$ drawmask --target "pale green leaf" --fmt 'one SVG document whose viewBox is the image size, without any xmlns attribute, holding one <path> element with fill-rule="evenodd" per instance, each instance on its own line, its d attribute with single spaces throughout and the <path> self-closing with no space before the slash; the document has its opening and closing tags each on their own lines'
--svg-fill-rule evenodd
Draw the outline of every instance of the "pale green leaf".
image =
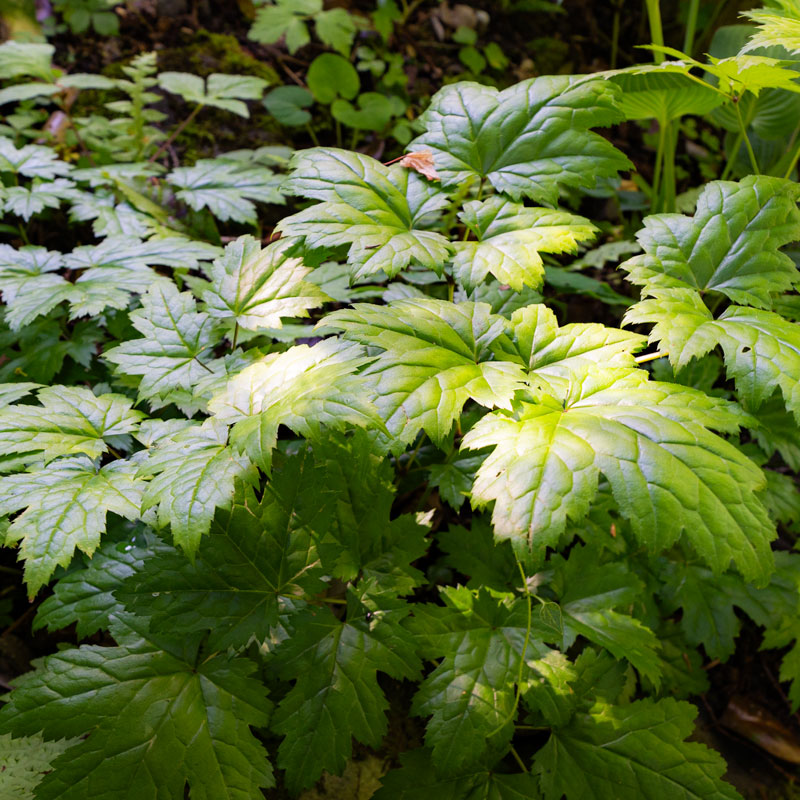
<svg viewBox="0 0 800 800">
<path fill-rule="evenodd" d="M 454 275 L 468 292 L 484 282 L 489 272 L 501 283 L 506 284 L 516 291 L 521 291 L 523 286 L 540 287 L 545 277 L 541 253 L 576 253 L 579 243 L 593 238 L 597 229 L 585 218 L 564 212 L 541 208 L 528 208 L 496 195 L 485 201 L 472 201 L 465 204 L 459 216 L 478 241 L 467 241 L 456 243 L 456 252 L 453 264 Z"/>
<path fill-rule="evenodd" d="M 739 182 L 717 181 L 707 184 L 698 198 L 697 209 L 693 218 L 678 214 L 651 215 L 645 219 L 645 228 L 636 235 L 645 252 L 623 263 L 621 267 L 629 272 L 629 280 L 645 287 L 646 292 L 657 287 L 719 291 L 736 303 L 766 308 L 771 307 L 771 294 L 790 290 L 800 279 L 797 268 L 790 257 L 779 251 L 781 247 L 800 238 L 800 212 L 797 207 L 800 189 L 796 183 L 766 176 L 748 176 Z"/>
<path fill-rule="evenodd" d="M 365 397 L 363 383 L 352 375 L 371 358 L 364 358 L 362 348 L 329 339 L 310 347 L 303 345 L 296 346 L 281 354 L 274 353 L 249 366 L 228 381 L 225 390 L 214 396 L 209 403 L 209 412 L 223 422 L 234 425 L 230 440 L 234 446 L 247 452 L 251 460 L 268 470 L 280 425 L 285 425 L 301 436 L 317 436 L 323 427 L 343 428 L 349 425 L 363 426 L 379 424 L 373 407 Z"/>
<path fill-rule="evenodd" d="M 236 453 L 227 446 L 228 431 L 227 426 L 215 419 L 209 419 L 204 424 L 189 427 L 156 442 L 139 468 L 137 477 L 151 477 L 143 497 L 142 512 L 154 506 L 158 506 L 158 521 L 161 526 L 169 525 L 174 542 L 192 557 L 196 553 L 202 536 L 207 534 L 217 508 L 229 508 L 234 496 L 235 482 L 252 482 L 257 479 L 257 474 L 247 458 Z"/>
<path fill-rule="evenodd" d="M 256 167 L 219 159 L 200 159 L 193 167 L 177 167 L 165 179 L 177 189 L 176 196 L 196 211 L 206 208 L 220 221 L 254 222 L 256 218 L 256 207 L 252 201 L 276 204 L 284 204 L 284 199 L 279 187 L 281 179 L 276 177 L 272 171 L 265 167 Z"/>
<path fill-rule="evenodd" d="M 49 180 L 68 174 L 72 169 L 71 165 L 58 159 L 57 153 L 52 148 L 36 145 L 26 145 L 18 149 L 13 144 L 12 140 L 0 136 L 0 172 L 11 172 L 28 177 Z"/>
<path fill-rule="evenodd" d="M 593 127 L 605 127 L 623 118 L 615 103 L 620 90 L 608 81 L 561 76 L 528 79 L 500 92 L 494 88 L 468 82 L 457 83 L 439 90 L 421 119 L 427 131 L 411 143 L 412 150 L 432 150 L 436 167 L 445 186 L 454 186 L 470 180 L 480 183 L 487 181 L 499 192 L 517 199 L 525 197 L 555 206 L 560 186 L 591 188 L 598 177 L 615 177 L 618 171 L 629 168 L 629 161 L 605 139 L 589 130 Z"/>
<path fill-rule="evenodd" d="M 328 315 L 324 321 L 325 326 L 344 329 L 344 337 L 384 351 L 361 375 L 376 397 L 375 403 L 389 430 L 402 443 L 410 443 L 421 429 L 440 445 L 446 438 L 468 399 L 490 408 L 508 408 L 516 390 L 521 387 L 524 374 L 521 365 L 491 360 L 491 345 L 506 329 L 508 321 L 491 313 L 489 305 L 466 302 L 456 305 L 435 299 L 408 299 L 394 302 L 386 307 L 362 304 Z"/>
<path fill-rule="evenodd" d="M 171 282 L 160 282 L 153 285 L 142 298 L 142 309 L 130 313 L 130 321 L 143 336 L 137 339 L 132 339 L 105 351 L 103 357 L 115 365 L 121 374 L 141 377 L 139 392 L 141 397 L 147 399 L 166 399 L 176 390 L 189 390 L 202 377 L 211 371 L 207 365 L 210 358 L 209 349 L 218 342 L 216 323 L 208 314 L 196 311 L 196 302 L 189 292 L 180 293 Z"/>
<path fill-rule="evenodd" d="M 481 419 L 465 436 L 461 445 L 467 449 L 496 448 L 478 471 L 472 495 L 476 508 L 495 500 L 493 519 L 497 538 L 509 538 L 521 554 L 557 542 L 568 518 L 577 521 L 586 514 L 596 494 L 600 472 L 608 480 L 622 515 L 628 519 L 638 540 L 653 551 L 671 546 L 683 531 L 705 561 L 718 573 L 728 568 L 732 559 L 747 578 L 761 578 L 770 572 L 772 560 L 769 542 L 776 534 L 764 508 L 754 493 L 764 487 L 765 479 L 757 467 L 728 442 L 705 429 L 704 425 L 731 432 L 742 422 L 742 416 L 723 403 L 691 388 L 647 381 L 644 371 L 621 368 L 584 367 L 566 374 L 555 395 L 541 394 L 537 405 L 523 403 L 513 415 L 496 411 Z"/>
<path fill-rule="evenodd" d="M 136 431 L 143 413 L 132 410 L 132 401 L 122 395 L 112 394 L 95 395 L 91 390 L 78 386 L 48 386 L 39 391 L 37 397 L 41 405 L 14 405 L 0 410 L 0 454 L 17 453 L 26 454 L 33 460 L 40 456 L 48 461 L 63 455 L 85 454 L 94 459 L 108 451 L 107 439 Z"/>
<path fill-rule="evenodd" d="M 745 52 L 762 47 L 778 45 L 793 53 L 800 53 L 800 2 L 796 0 L 773 0 L 767 8 L 743 11 L 743 16 L 747 17 L 758 25 L 759 29 L 752 37 L 743 50 Z"/>
<path fill-rule="evenodd" d="M 426 219 L 446 205 L 448 198 L 433 185 L 411 171 L 396 165 L 388 167 L 364 154 L 328 148 L 316 148 L 296 153 L 291 163 L 293 170 L 285 184 L 292 193 L 324 201 L 282 220 L 277 227 L 285 236 L 304 237 L 307 248 L 333 248 L 349 244 L 348 263 L 353 281 L 381 270 L 391 277 L 410 265 L 420 265 L 440 273 L 452 249 L 448 241 L 442 234 L 425 229 Z"/>
<path fill-rule="evenodd" d="M 35 800 L 34 791 L 44 776 L 51 771 L 53 761 L 67 749 L 77 743 L 78 739 L 64 739 L 57 741 L 44 741 L 40 733 L 34 735 L 14 738 L 9 734 L 0 735 L 0 800 Z"/>
<path fill-rule="evenodd" d="M 94 552 L 106 527 L 106 514 L 110 511 L 128 519 L 138 517 L 144 483 L 135 478 L 135 464 L 117 460 L 97 471 L 93 462 L 85 456 L 74 456 L 61 459 L 33 472 L 0 477 L 0 514 L 7 514 L 26 509 L 14 521 L 6 533 L 6 544 L 20 542 L 20 558 L 25 560 L 25 580 L 31 597 L 49 580 L 57 566 L 68 567 L 76 548 L 90 555 Z"/>
<path fill-rule="evenodd" d="M 209 270 L 212 285 L 202 293 L 205 308 L 212 317 L 231 321 L 248 330 L 268 328 L 282 328 L 282 317 L 308 317 L 308 309 L 320 306 L 327 296 L 316 286 L 303 280 L 311 271 L 299 258 L 287 258 L 285 245 L 279 241 L 261 250 L 260 241 L 246 235 L 228 245 L 223 256 L 215 261 Z"/>
</svg>

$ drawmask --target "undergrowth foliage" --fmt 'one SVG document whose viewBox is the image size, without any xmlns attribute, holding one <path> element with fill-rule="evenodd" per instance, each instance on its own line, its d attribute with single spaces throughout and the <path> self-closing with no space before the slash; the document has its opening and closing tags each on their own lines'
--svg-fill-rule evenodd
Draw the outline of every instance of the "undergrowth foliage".
<svg viewBox="0 0 800 800">
<path fill-rule="evenodd" d="M 28 767 L 12 773 L 23 791 L 42 800 L 177 799 L 256 798 L 279 781 L 293 794 L 346 767 L 355 742 L 379 748 L 404 681 L 412 715 L 425 721 L 424 742 L 400 756 L 375 798 L 735 799 L 720 755 L 690 738 L 697 709 L 686 699 L 708 688 L 702 654 L 723 661 L 733 654 L 742 612 L 765 629 L 764 647 L 795 647 L 800 634 L 800 557 L 772 549 L 778 526 L 789 537 L 800 506 L 792 471 L 800 470 L 800 338 L 796 264 L 785 248 L 800 239 L 799 185 L 788 177 L 754 174 L 705 184 L 690 216 L 667 208 L 646 218 L 635 242 L 610 242 L 587 254 L 601 229 L 560 205 L 631 168 L 629 160 L 595 129 L 634 117 L 657 69 L 670 78 L 656 90 L 672 99 L 699 80 L 687 60 L 602 76 L 532 78 L 503 91 L 474 83 L 454 83 L 436 93 L 404 158 L 387 165 L 357 151 L 318 147 L 288 156 L 281 148 L 241 151 L 166 170 L 154 87 L 239 115 L 264 92 L 264 80 L 157 72 L 153 58 L 139 57 L 124 80 L 64 78 L 49 65 L 52 49 L 0 46 L 0 74 L 16 79 L 2 102 L 58 97 L 68 86 L 123 92 L 110 117 L 73 122 L 104 160 L 78 169 L 49 146 L 24 142 L 9 129 L 0 141 L 2 231 L 28 243 L 0 247 L 2 310 L 0 380 L 0 537 L 19 554 L 30 599 L 44 595 L 33 625 L 106 637 L 48 655 L 14 685 L 0 713 L 0 733 Z M 769 86 L 798 91 L 786 63 L 748 52 L 709 72 L 715 106 Z M 622 328 L 559 319 L 540 294 L 545 282 L 628 306 Z M 58 251 L 37 244 L 35 223 L 63 213 L 98 239 Z M 579 256 L 600 263 L 633 254 L 620 268 L 642 297 L 635 303 L 577 272 Z M 313 2 L 301 15 L 282 2 L 267 8 L 302 44 L 312 18 L 321 37 L 331 19 Z M 256 203 L 283 204 L 290 195 L 298 209 L 277 224 L 280 237 L 265 245 L 259 235 Z M 752 15 L 764 27 L 752 45 L 777 44 L 792 9 Z M 800 706 L 800 663 L 793 648 L 781 669 L 793 710 Z M 216 226 L 227 221 L 253 229 L 224 243 Z M 757 66 L 759 85 L 740 77 Z"/>
</svg>

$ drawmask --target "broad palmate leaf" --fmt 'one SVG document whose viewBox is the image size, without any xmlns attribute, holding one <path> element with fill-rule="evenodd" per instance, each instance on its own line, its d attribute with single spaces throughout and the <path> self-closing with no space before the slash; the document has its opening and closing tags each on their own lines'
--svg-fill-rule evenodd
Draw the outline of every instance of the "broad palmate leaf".
<svg viewBox="0 0 800 800">
<path fill-rule="evenodd" d="M 465 204 L 459 216 L 477 240 L 455 243 L 456 253 L 453 264 L 454 275 L 469 293 L 484 281 L 488 273 L 518 292 L 525 286 L 540 288 L 544 279 L 544 269 L 540 253 L 576 253 L 579 243 L 593 238 L 597 229 L 586 219 L 569 213 L 542 208 L 530 208 L 497 196 L 482 202 L 472 201 Z"/>
<path fill-rule="evenodd" d="M 388 167 L 364 154 L 329 148 L 315 148 L 296 153 L 291 163 L 293 170 L 286 182 L 287 188 L 295 194 L 323 201 L 281 221 L 276 228 L 288 237 L 303 237 L 307 248 L 334 248 L 349 244 L 348 262 L 352 281 L 382 271 L 391 277 L 410 265 L 421 265 L 440 273 L 452 250 L 449 241 L 441 234 L 425 229 L 425 219 L 448 204 L 447 195 L 412 171 L 396 165 Z"/>
<path fill-rule="evenodd" d="M 707 563 L 718 573 L 728 568 L 732 558 L 746 578 L 763 578 L 770 572 L 772 560 L 769 542 L 776 534 L 765 509 L 754 493 L 766 485 L 762 472 L 741 452 L 704 426 L 732 432 L 741 424 L 742 415 L 729 406 L 689 387 L 648 381 L 645 371 L 589 365 L 562 373 L 557 381 L 543 383 L 534 403 L 520 402 L 512 413 L 498 411 L 485 416 L 465 435 L 461 446 L 470 449 L 495 448 L 478 471 L 472 493 L 473 505 L 479 508 L 495 500 L 493 519 L 496 537 L 510 539 L 521 554 L 556 543 L 569 518 L 577 521 L 587 513 L 596 493 L 600 472 L 606 477 L 622 513 L 630 521 L 636 537 L 652 550 L 668 547 L 684 532 Z"/>
<path fill-rule="evenodd" d="M 76 386 L 50 386 L 39 390 L 37 397 L 41 405 L 12 405 L 0 411 L 0 454 L 19 453 L 30 454 L 32 461 L 41 455 L 46 461 L 60 456 L 84 453 L 92 458 L 97 458 L 108 450 L 108 439 L 133 432 L 144 415 L 140 412 L 132 410 L 132 401 L 121 395 L 113 394 L 95 395 L 88 389 Z"/>
<path fill-rule="evenodd" d="M 261 682 L 250 677 L 254 663 L 220 654 L 200 657 L 197 644 L 163 648 L 143 637 L 115 633 L 122 642 L 118 647 L 82 646 L 44 658 L 36 671 L 21 678 L 0 715 L 0 730 L 28 734 L 43 732 L 48 739 L 79 735 L 83 740 L 59 757 L 37 790 L 37 800 L 182 800 L 187 781 L 196 800 L 252 800 L 260 795 L 259 788 L 275 785 L 265 751 L 248 726 L 267 724 L 270 705 Z"/>
<path fill-rule="evenodd" d="M 303 280 L 311 271 L 299 258 L 287 258 L 285 242 L 274 243 L 262 250 L 259 242 L 251 236 L 243 236 L 228 245 L 223 256 L 215 261 L 209 269 L 211 284 L 201 295 L 208 313 L 213 317 L 231 321 L 243 328 L 250 330 L 282 327 L 281 317 L 308 317 L 308 309 L 319 307 L 328 298 L 318 287 Z"/>
<path fill-rule="evenodd" d="M 800 279 L 800 274 L 791 258 L 778 249 L 800 238 L 800 211 L 797 207 L 800 190 L 798 183 L 766 176 L 748 176 L 739 182 L 717 181 L 707 184 L 698 198 L 696 211 L 693 218 L 678 214 L 650 215 L 645 220 L 645 228 L 636 235 L 645 252 L 623 263 L 621 267 L 629 272 L 629 280 L 644 287 L 646 294 L 656 287 L 720 291 L 735 303 L 770 309 L 771 295 L 791 289 Z"/>
<path fill-rule="evenodd" d="M 418 652 L 425 658 L 441 660 L 436 669 L 422 682 L 413 702 L 412 713 L 432 717 L 427 725 L 425 741 L 432 748 L 434 762 L 443 773 L 458 773 L 486 755 L 487 747 L 503 749 L 513 732 L 516 685 L 519 676 L 524 684 L 544 682 L 565 688 L 564 656 L 544 645 L 536 628 L 526 646 L 527 606 L 525 601 L 510 594 L 492 595 L 485 589 L 476 593 L 462 587 L 447 587 L 441 593 L 447 607 L 417 604 L 407 626 L 414 636 Z M 520 668 L 524 650 L 524 665 Z"/>
<path fill-rule="evenodd" d="M 272 171 L 264 167 L 216 159 L 201 159 L 192 166 L 175 168 L 165 179 L 177 189 L 176 196 L 196 211 L 208 208 L 215 217 L 222 221 L 232 220 L 243 223 L 256 223 L 256 207 L 252 201 L 279 204 L 285 203 L 279 187 L 282 179 L 275 176 Z"/>
<path fill-rule="evenodd" d="M 259 100 L 269 82 L 256 76 L 237 75 L 213 73 L 205 80 L 200 76 L 184 72 L 161 72 L 158 77 L 159 86 L 167 91 L 179 95 L 189 103 L 219 108 L 236 114 L 243 117 L 249 117 L 249 111 L 243 100 Z"/>
<path fill-rule="evenodd" d="M 153 506 L 158 506 L 158 523 L 162 526 L 169 525 L 174 542 L 191 557 L 196 553 L 201 537 L 208 532 L 216 509 L 228 507 L 233 499 L 235 482 L 253 483 L 257 481 L 257 472 L 247 457 L 236 452 L 227 445 L 228 427 L 217 419 L 208 419 L 201 425 L 193 425 L 158 440 L 150 449 L 146 458 L 140 465 L 137 476 L 151 478 L 145 491 L 142 504 L 142 513 Z"/>
<path fill-rule="evenodd" d="M 218 342 L 217 329 L 219 324 L 206 313 L 197 312 L 194 297 L 188 292 L 180 293 L 172 282 L 159 282 L 151 287 L 142 298 L 142 309 L 130 313 L 130 321 L 144 337 L 129 340 L 104 352 L 104 358 L 116 365 L 118 371 L 124 375 L 140 376 L 139 393 L 142 398 L 165 400 L 176 390 L 188 390 L 202 377 L 211 371 L 207 365 L 210 360 L 210 348 Z"/>
<path fill-rule="evenodd" d="M 275 733 L 285 735 L 278 752 L 278 765 L 286 770 L 286 787 L 295 792 L 314 783 L 323 770 L 339 772 L 352 752 L 352 737 L 372 747 L 379 745 L 387 727 L 385 712 L 389 706 L 377 678 L 378 670 L 397 679 L 417 677 L 420 667 L 410 635 L 400 624 L 410 608 L 402 602 L 388 601 L 378 604 L 348 589 L 346 621 L 341 621 L 327 608 L 311 608 L 293 616 L 294 632 L 280 644 L 271 663 L 283 679 L 297 681 L 276 709 L 271 726 Z"/>
<path fill-rule="evenodd" d="M 185 632 L 210 631 L 208 645 L 215 650 L 246 646 L 251 639 L 263 642 L 277 623 L 281 599 L 313 594 L 325 588 L 321 579 L 322 570 L 313 540 L 330 526 L 335 503 L 342 495 L 329 491 L 325 476 L 306 449 L 276 466 L 260 500 L 249 490 L 240 491 L 229 510 L 218 512 L 193 564 L 183 554 L 171 549 L 150 560 L 117 593 L 131 611 L 151 617 L 151 629 L 165 634 L 177 629 Z"/>
<path fill-rule="evenodd" d="M 362 304 L 328 315 L 324 321 L 325 326 L 344 329 L 344 337 L 372 347 L 381 347 L 385 351 L 363 371 L 362 378 L 376 396 L 374 401 L 390 432 L 402 443 L 410 443 L 422 428 L 437 444 L 444 441 L 469 398 L 489 408 L 498 407 L 509 409 L 515 391 L 522 386 L 524 371 L 521 365 L 492 360 L 491 345 L 507 329 L 508 321 L 491 313 L 489 304 L 465 302 L 456 305 L 444 301 L 424 298 L 395 301 L 386 307 Z"/>
<path fill-rule="evenodd" d="M 589 130 L 593 127 L 605 127 L 621 120 L 623 116 L 614 103 L 620 89 L 608 81 L 562 76 L 531 78 L 502 91 L 475 83 L 461 82 L 439 90 L 420 119 L 427 131 L 410 144 L 412 151 L 432 150 L 436 167 L 445 186 L 453 186 L 472 180 L 482 183 L 487 180 L 497 191 L 517 199 L 525 197 L 551 205 L 556 205 L 560 186 L 592 187 L 599 177 L 615 177 L 618 171 L 631 167 L 628 159 L 605 139 Z"/>
<path fill-rule="evenodd" d="M 723 351 L 728 375 L 735 380 L 738 396 L 749 410 L 757 411 L 761 404 L 771 397 L 776 387 L 780 388 L 786 406 L 800 421 L 800 326 L 773 312 L 731 305 L 716 320 L 695 290 L 687 289 L 652 289 L 648 298 L 631 307 L 623 320 L 627 323 L 655 323 L 649 341 L 658 342 L 669 354 L 670 362 L 677 371 L 686 366 L 691 359 L 701 357 L 719 345 Z"/>
<path fill-rule="evenodd" d="M 229 380 L 224 390 L 209 401 L 209 410 L 217 419 L 234 426 L 231 435 L 231 444 L 247 453 L 253 462 L 268 471 L 280 424 L 285 425 L 301 436 L 317 436 L 323 427 L 342 429 L 348 425 L 381 427 L 380 419 L 365 394 L 363 383 L 353 373 L 373 358 L 364 357 L 362 348 L 333 340 L 326 340 L 311 347 L 304 345 L 296 346 L 281 354 L 274 353 L 247 367 Z"/>
<path fill-rule="evenodd" d="M 692 704 L 671 699 L 656 701 L 647 699 L 620 706 L 598 703 L 590 711 L 576 715 L 570 723 L 555 730 L 547 744 L 534 755 L 534 767 L 540 778 L 544 800 L 661 800 L 678 797 L 694 800 L 735 800 L 741 796 L 721 778 L 727 766 L 719 754 L 700 743 L 684 741 L 692 731 L 697 710 Z"/>
<path fill-rule="evenodd" d="M 68 567 L 76 547 L 89 555 L 94 552 L 106 527 L 106 514 L 110 511 L 129 519 L 138 517 L 144 483 L 135 478 L 136 465 L 123 461 L 115 461 L 99 470 L 87 456 L 63 457 L 34 472 L 11 475 L 0 478 L 0 515 L 27 509 L 15 519 L 4 535 L 6 544 L 20 542 L 20 558 L 25 560 L 25 580 L 31 597 L 48 581 L 57 566 Z"/>
</svg>

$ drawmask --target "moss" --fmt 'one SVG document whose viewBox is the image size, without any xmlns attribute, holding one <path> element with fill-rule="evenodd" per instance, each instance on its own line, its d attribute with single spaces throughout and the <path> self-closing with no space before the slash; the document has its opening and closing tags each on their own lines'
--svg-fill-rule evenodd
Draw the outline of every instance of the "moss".
<svg viewBox="0 0 800 800">
<path fill-rule="evenodd" d="M 165 49 L 159 52 L 159 68 L 163 71 L 172 70 L 190 72 L 202 76 L 206 76 L 214 72 L 250 75 L 256 76 L 268 81 L 273 86 L 281 81 L 275 69 L 246 52 L 234 36 L 214 33 L 201 29 L 179 47 Z"/>
</svg>

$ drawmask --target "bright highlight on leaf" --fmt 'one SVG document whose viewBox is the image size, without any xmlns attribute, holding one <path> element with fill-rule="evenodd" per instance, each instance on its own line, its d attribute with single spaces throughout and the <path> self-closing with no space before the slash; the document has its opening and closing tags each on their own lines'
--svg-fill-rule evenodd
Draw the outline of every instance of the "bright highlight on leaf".
<svg viewBox="0 0 800 800">
<path fill-rule="evenodd" d="M 282 220 L 277 227 L 287 237 L 303 237 L 308 248 L 333 248 L 349 245 L 348 261 L 352 281 L 373 274 L 381 270 L 391 277 L 412 264 L 432 269 L 439 274 L 451 251 L 449 241 L 439 233 L 424 229 L 424 221 L 447 204 L 447 197 L 425 180 L 397 165 L 387 167 L 366 155 L 328 148 L 316 148 L 296 153 L 291 163 L 293 170 L 285 184 L 293 193 L 322 201 L 318 204 Z"/>
</svg>

